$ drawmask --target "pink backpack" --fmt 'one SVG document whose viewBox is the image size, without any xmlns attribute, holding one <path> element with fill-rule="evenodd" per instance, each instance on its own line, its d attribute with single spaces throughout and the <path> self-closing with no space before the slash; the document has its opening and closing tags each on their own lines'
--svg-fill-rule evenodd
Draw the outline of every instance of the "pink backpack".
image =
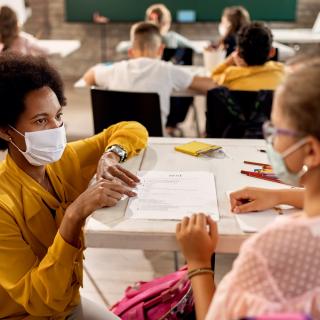
<svg viewBox="0 0 320 320">
<path fill-rule="evenodd" d="M 126 289 L 125 296 L 111 308 L 111 311 L 123 320 L 171 320 L 186 319 L 194 313 L 194 303 L 192 293 L 191 284 L 187 276 L 187 267 L 185 266 L 178 271 L 163 277 L 157 278 L 149 282 L 141 282 L 137 283 L 133 286 Z"/>
<path fill-rule="evenodd" d="M 263 316 L 253 317 L 244 318 L 241 320 L 311 320 L 311 318 L 309 316 L 300 314 L 292 313 L 283 313 L 281 314 L 271 314 Z"/>
</svg>

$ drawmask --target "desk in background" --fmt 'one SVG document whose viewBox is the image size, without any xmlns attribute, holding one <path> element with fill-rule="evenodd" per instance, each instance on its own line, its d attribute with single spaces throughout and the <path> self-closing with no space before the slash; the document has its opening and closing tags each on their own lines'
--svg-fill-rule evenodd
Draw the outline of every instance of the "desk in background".
<svg viewBox="0 0 320 320">
<path fill-rule="evenodd" d="M 192 40 L 190 41 L 193 45 L 195 49 L 196 47 L 195 53 L 200 54 L 202 54 L 205 47 L 206 49 L 210 43 L 211 42 L 207 40 L 201 41 L 196 41 Z M 121 41 L 116 47 L 116 52 L 119 53 L 126 53 L 130 47 L 131 46 L 130 41 Z"/>
<path fill-rule="evenodd" d="M 40 45 L 45 48 L 49 51 L 49 55 L 57 54 L 64 58 L 80 48 L 81 44 L 82 43 L 78 40 L 38 40 L 39 44 Z"/>
<path fill-rule="evenodd" d="M 311 44 L 320 43 L 320 32 L 313 32 L 312 29 L 272 29 L 273 37 L 274 35 L 274 40 L 282 43 L 301 44 Z"/>
<path fill-rule="evenodd" d="M 134 172 L 141 170 L 186 171 L 207 171 L 215 174 L 220 219 L 218 226 L 220 236 L 217 251 L 221 253 L 237 253 L 242 243 L 249 235 L 242 232 L 230 210 L 229 200 L 227 199 L 226 192 L 249 186 L 278 188 L 282 185 L 262 180 L 251 178 L 239 173 L 241 169 L 253 169 L 243 164 L 244 159 L 259 162 L 267 162 L 267 154 L 257 151 L 265 146 L 264 140 L 214 139 L 196 139 L 202 141 L 223 146 L 228 157 L 224 159 L 200 158 L 194 157 L 175 151 L 174 146 L 191 141 L 191 139 L 181 138 L 150 138 L 148 148 L 138 156 L 130 160 L 125 164 L 126 168 Z M 94 247 L 151 250 L 176 251 L 178 247 L 175 237 L 175 229 L 177 221 L 134 220 L 124 216 L 128 200 L 122 200 L 116 207 L 101 209 L 95 212 L 88 222 L 85 228 L 86 240 L 86 246 Z"/>
</svg>

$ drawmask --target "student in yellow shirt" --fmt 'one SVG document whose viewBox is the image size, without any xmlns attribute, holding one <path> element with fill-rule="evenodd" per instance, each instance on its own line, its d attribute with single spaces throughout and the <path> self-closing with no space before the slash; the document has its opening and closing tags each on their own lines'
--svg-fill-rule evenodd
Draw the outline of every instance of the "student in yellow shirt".
<svg viewBox="0 0 320 320">
<path fill-rule="evenodd" d="M 272 35 L 270 29 L 262 23 L 256 22 L 252 22 L 241 29 L 238 34 L 237 45 L 236 51 L 229 56 L 224 62 L 213 71 L 212 76 L 213 80 L 222 86 L 225 86 L 232 90 L 258 91 L 263 89 L 268 90 L 274 90 L 282 81 L 284 77 L 284 67 L 282 63 L 271 61 L 268 59 L 274 55 L 274 50 L 272 47 Z"/>
<path fill-rule="evenodd" d="M 62 107 L 66 104 L 61 77 L 43 58 L 8 54 L 4 53 L 0 57 L 0 97 L 2 107 L 0 121 L 0 149 L 9 151 L 7 157 L 0 165 L 0 319 L 7 319 L 103 319 L 119 319 L 106 310 L 84 299 L 80 299 L 79 288 L 82 284 L 82 265 L 84 245 L 82 228 L 86 219 L 95 210 L 104 207 L 114 206 L 121 198 L 123 194 L 134 196 L 132 189 L 138 181 L 137 177 L 123 168 L 118 164 L 127 158 L 135 155 L 147 145 L 147 130 L 137 122 L 121 122 L 106 129 L 102 132 L 87 139 L 67 144 L 62 115 Z M 90 179 L 97 171 L 98 181 L 88 187 Z"/>
</svg>

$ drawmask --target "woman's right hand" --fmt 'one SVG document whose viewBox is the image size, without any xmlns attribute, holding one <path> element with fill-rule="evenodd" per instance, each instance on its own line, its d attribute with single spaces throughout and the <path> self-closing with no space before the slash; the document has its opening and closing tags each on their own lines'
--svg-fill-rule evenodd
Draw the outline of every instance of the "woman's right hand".
<svg viewBox="0 0 320 320">
<path fill-rule="evenodd" d="M 123 195 L 126 195 L 130 197 L 136 196 L 136 193 L 132 191 L 130 187 L 124 185 L 117 182 L 111 181 L 104 179 L 100 179 L 90 186 L 67 208 L 66 213 L 71 215 L 77 220 L 83 221 L 96 210 L 105 207 L 110 207 L 114 206 L 119 202 Z"/>
<path fill-rule="evenodd" d="M 231 193 L 230 196 L 231 210 L 235 213 L 243 213 L 247 212 L 260 211 L 272 208 L 279 204 L 279 198 L 280 190 L 269 189 L 249 187 L 247 187 L 240 190 Z"/>
</svg>

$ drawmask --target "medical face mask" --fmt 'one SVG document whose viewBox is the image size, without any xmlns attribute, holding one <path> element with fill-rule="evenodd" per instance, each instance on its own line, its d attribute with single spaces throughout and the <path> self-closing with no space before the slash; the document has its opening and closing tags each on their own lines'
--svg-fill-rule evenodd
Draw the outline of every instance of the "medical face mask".
<svg viewBox="0 0 320 320">
<path fill-rule="evenodd" d="M 269 141 L 267 144 L 267 148 L 266 148 L 269 160 L 276 175 L 283 183 L 297 187 L 301 186 L 300 181 L 301 177 L 308 171 L 308 168 L 305 164 L 300 171 L 296 173 L 291 172 L 287 167 L 284 159 L 291 154 L 296 151 L 306 143 L 306 139 L 302 139 L 287 149 L 284 153 L 280 153 L 274 150 L 273 146 Z"/>
<path fill-rule="evenodd" d="M 225 24 L 220 23 L 218 27 L 218 30 L 221 37 L 225 37 L 227 34 L 229 29 L 230 28 L 224 25 Z"/>
<path fill-rule="evenodd" d="M 16 144 L 11 141 L 12 144 L 22 153 L 29 163 L 35 166 L 40 166 L 44 165 L 58 161 L 61 157 L 64 151 L 66 144 L 66 134 L 64 124 L 58 128 L 53 129 L 30 132 L 25 132 L 24 135 L 14 128 L 9 126 L 19 134 L 25 137 L 26 151 L 22 151 Z"/>
</svg>

